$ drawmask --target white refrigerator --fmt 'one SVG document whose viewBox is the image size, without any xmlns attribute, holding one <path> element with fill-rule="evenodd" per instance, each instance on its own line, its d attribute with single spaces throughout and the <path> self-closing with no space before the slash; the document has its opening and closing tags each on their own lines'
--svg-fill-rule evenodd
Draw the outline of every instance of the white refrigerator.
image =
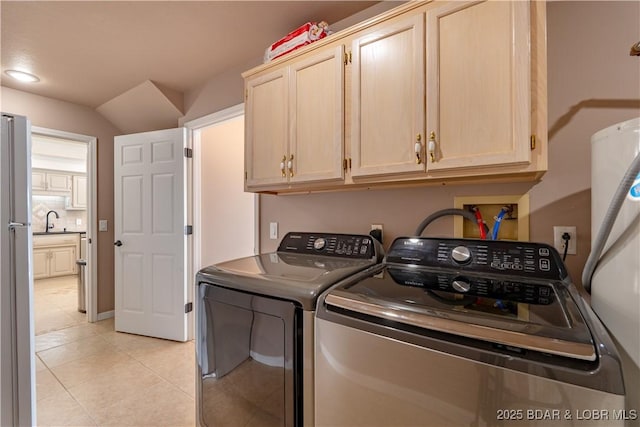
<svg viewBox="0 0 640 427">
<path fill-rule="evenodd" d="M 614 338 L 623 362 L 625 384 L 627 396 L 627 408 L 640 410 L 640 175 L 638 175 L 626 195 L 593 275 L 591 283 L 591 299 L 592 307 Z M 640 117 L 605 128 L 592 136 L 592 183 L 591 192 L 592 216 L 591 220 L 592 246 L 600 229 L 615 192 L 633 160 L 640 151 Z"/>
<path fill-rule="evenodd" d="M 31 176 L 30 157 L 31 153 L 30 124 L 26 117 L 2 113 L 0 155 L 0 352 L 0 426 L 27 426 L 36 425 L 35 412 L 35 383 L 33 346 L 32 297 L 33 282 L 31 270 L 32 260 L 31 197 Z"/>
</svg>

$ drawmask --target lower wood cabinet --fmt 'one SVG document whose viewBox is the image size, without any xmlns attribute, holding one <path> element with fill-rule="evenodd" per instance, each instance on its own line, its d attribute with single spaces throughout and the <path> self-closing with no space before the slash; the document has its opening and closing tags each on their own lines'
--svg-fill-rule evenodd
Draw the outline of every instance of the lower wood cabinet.
<svg viewBox="0 0 640 427">
<path fill-rule="evenodd" d="M 52 235 L 35 235 L 33 239 L 33 275 L 34 279 L 38 279 L 77 274 L 77 268 L 76 261 L 78 257 L 79 245 L 79 234 L 73 232 L 72 234 Z"/>
</svg>

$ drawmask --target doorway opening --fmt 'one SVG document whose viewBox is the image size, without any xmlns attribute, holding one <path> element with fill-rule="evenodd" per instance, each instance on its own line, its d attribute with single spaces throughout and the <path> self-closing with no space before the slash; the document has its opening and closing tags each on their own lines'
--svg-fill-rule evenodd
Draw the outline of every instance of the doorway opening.
<svg viewBox="0 0 640 427">
<path fill-rule="evenodd" d="M 97 259 L 96 245 L 91 244 L 97 215 L 96 188 L 96 138 L 89 136 L 33 126 L 32 131 L 31 175 L 32 179 L 32 207 L 34 302 L 34 331 L 35 335 L 97 320 L 97 283 L 95 263 Z"/>
<path fill-rule="evenodd" d="M 193 205 L 194 219 L 193 266 L 194 274 L 200 269 L 209 265 L 236 258 L 257 254 L 259 246 L 259 195 L 244 192 L 244 105 L 240 104 L 184 124 L 191 132 L 194 151 L 193 176 Z"/>
</svg>

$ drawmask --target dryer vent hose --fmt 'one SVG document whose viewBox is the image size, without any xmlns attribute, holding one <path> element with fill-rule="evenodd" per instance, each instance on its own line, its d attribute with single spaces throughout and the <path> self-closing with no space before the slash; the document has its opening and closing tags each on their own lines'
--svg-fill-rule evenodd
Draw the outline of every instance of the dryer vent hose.
<svg viewBox="0 0 640 427">
<path fill-rule="evenodd" d="M 582 275 L 582 283 L 585 289 L 590 293 L 591 289 L 591 280 L 600 258 L 601 254 L 608 239 L 611 231 L 619 212 L 628 192 L 638 176 L 640 172 L 640 153 L 638 153 L 627 170 L 615 193 L 604 218 L 595 240 L 590 254 L 586 262 Z"/>
<path fill-rule="evenodd" d="M 462 216 L 467 219 L 476 224 L 477 222 L 476 216 L 472 212 L 462 209 L 456 209 L 453 208 L 449 209 L 444 209 L 436 212 L 430 215 L 421 222 L 417 228 L 415 232 L 415 236 L 421 236 L 425 228 L 431 223 L 435 220 L 441 217 L 445 216 L 454 215 L 458 215 Z M 482 226 L 485 230 L 485 233 L 488 232 L 488 227 L 483 222 Z"/>
</svg>

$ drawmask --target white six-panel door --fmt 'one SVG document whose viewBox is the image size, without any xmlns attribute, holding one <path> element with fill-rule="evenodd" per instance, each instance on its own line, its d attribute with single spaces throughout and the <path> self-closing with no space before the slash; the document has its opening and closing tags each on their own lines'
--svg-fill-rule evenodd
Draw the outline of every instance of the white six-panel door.
<svg viewBox="0 0 640 427">
<path fill-rule="evenodd" d="M 115 259 L 115 329 L 119 331 L 180 341 L 187 340 L 187 316 L 184 309 L 187 301 L 186 252 L 185 163 L 186 129 L 180 128 L 115 137 L 114 159 Z"/>
</svg>

